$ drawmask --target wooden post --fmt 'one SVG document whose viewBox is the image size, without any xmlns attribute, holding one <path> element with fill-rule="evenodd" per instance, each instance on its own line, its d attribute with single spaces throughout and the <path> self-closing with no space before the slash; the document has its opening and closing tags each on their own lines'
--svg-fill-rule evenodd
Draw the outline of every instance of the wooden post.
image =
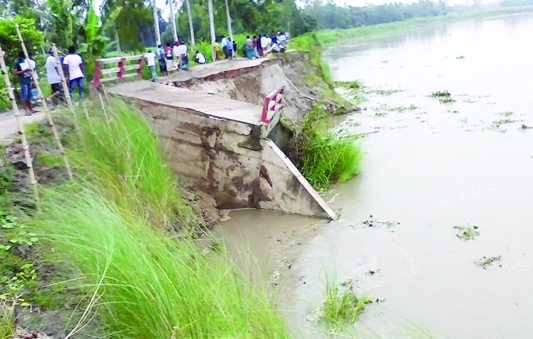
<svg viewBox="0 0 533 339">
<path fill-rule="evenodd" d="M 37 76 L 35 69 L 32 67 L 27 50 L 24 43 L 18 24 L 15 24 L 16 29 L 17 33 L 26 61 L 28 67 L 31 71 L 34 84 L 37 90 L 42 103 L 42 106 L 44 110 L 51 128 L 59 150 L 61 155 L 70 180 L 72 181 L 74 180 L 71 168 L 69 162 L 62 144 L 58 133 L 51 115 L 46 101 L 43 95 Z"/>
<path fill-rule="evenodd" d="M 67 101 L 68 107 L 72 114 L 74 119 L 75 128 L 77 133 L 80 138 L 83 138 L 80 128 L 79 123 L 70 95 L 69 90 L 63 70 L 61 61 L 59 57 L 55 43 L 52 43 L 52 50 L 54 57 L 56 61 L 58 72 L 60 76 L 65 97 L 66 101 Z"/>
<path fill-rule="evenodd" d="M 16 101 L 10 81 L 9 76 L 5 62 L 4 57 L 4 53 L 0 45 L 0 64 L 1 70 L 4 76 L 4 80 L 6 85 L 9 97 L 14 111 L 19 133 L 21 137 L 23 149 L 28 168 L 29 175 L 30 179 L 30 184 L 32 185 L 37 206 L 37 207 L 40 212 L 40 202 L 38 189 L 37 185 L 37 181 L 34 173 L 32 159 L 29 152 L 29 146 L 25 134 L 23 125 L 20 117 L 20 113 Z"/>
</svg>

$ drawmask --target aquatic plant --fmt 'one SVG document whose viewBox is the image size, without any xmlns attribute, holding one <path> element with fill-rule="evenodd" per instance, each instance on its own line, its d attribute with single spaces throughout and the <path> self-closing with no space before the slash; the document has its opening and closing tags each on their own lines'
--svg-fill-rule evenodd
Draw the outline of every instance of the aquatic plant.
<svg viewBox="0 0 533 339">
<path fill-rule="evenodd" d="M 486 270 L 489 265 L 490 267 L 493 263 L 500 262 L 501 260 L 501 255 L 497 256 L 495 256 L 489 257 L 483 256 L 482 258 L 475 262 L 475 264 L 481 267 Z"/>
<path fill-rule="evenodd" d="M 465 225 L 458 225 L 453 227 L 459 231 L 456 235 L 459 239 L 464 240 L 474 240 L 477 236 L 481 235 L 480 234 L 478 230 L 480 228 L 477 226 Z"/>
<path fill-rule="evenodd" d="M 451 94 L 446 90 L 442 91 L 439 91 L 431 93 L 433 97 L 438 98 L 440 102 L 445 103 L 450 103 L 455 101 L 451 98 Z"/>
<path fill-rule="evenodd" d="M 372 303 L 372 300 L 365 298 L 358 298 L 354 291 L 354 283 L 352 279 L 342 284 L 342 290 L 339 287 L 335 278 L 328 278 L 326 285 L 326 294 L 324 303 L 322 308 L 323 320 L 324 321 L 329 324 L 336 325 L 344 323 L 355 323 L 360 315 L 365 309 L 366 305 Z"/>
<path fill-rule="evenodd" d="M 334 85 L 338 87 L 343 87 L 351 89 L 358 89 L 362 87 L 362 84 L 356 81 L 336 81 L 335 80 Z"/>
</svg>

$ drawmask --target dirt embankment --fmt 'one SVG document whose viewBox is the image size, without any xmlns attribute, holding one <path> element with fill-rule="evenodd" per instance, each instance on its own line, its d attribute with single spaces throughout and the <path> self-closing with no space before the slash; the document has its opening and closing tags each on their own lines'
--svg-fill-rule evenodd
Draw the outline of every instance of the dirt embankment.
<svg viewBox="0 0 533 339">
<path fill-rule="evenodd" d="M 292 120 L 299 120 L 309 112 L 315 103 L 323 103 L 328 111 L 345 111 L 349 109 L 350 104 L 336 96 L 331 85 L 327 83 L 320 67 L 312 63 L 310 53 L 297 51 L 293 51 L 288 53 L 276 55 L 255 66 L 246 67 L 203 77 L 194 78 L 189 80 L 172 82 L 175 86 L 184 87 L 191 90 L 263 106 L 264 97 L 282 87 L 286 88 L 283 109 L 283 115 Z"/>
</svg>

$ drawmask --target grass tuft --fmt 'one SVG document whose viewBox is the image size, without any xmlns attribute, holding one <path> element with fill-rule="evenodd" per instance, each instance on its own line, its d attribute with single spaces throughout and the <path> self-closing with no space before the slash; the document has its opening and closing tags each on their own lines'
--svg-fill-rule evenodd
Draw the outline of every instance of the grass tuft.
<svg viewBox="0 0 533 339">
<path fill-rule="evenodd" d="M 323 313 L 324 319 L 328 324 L 337 325 L 347 323 L 355 323 L 360 315 L 365 309 L 366 305 L 373 302 L 367 298 L 358 298 L 354 291 L 354 284 L 351 280 L 343 284 L 342 290 L 338 287 L 336 279 L 328 279 L 326 285 L 326 295 L 323 307 Z"/>
<path fill-rule="evenodd" d="M 330 115 L 319 106 L 315 106 L 311 112 L 301 121 L 290 126 L 294 133 L 294 139 L 291 143 L 290 154 L 292 159 L 298 166 L 303 175 L 315 188 L 322 189 L 327 187 L 331 184 L 337 182 L 344 182 L 359 173 L 362 155 L 362 150 L 355 144 L 359 136 L 351 135 L 348 136 L 337 133 L 331 131 Z"/>
<path fill-rule="evenodd" d="M 99 194 L 86 189 L 76 191 L 48 192 L 43 206 L 44 214 L 35 226 L 35 230 L 41 232 L 43 239 L 50 242 L 64 257 L 66 261 L 78 267 L 85 277 L 85 285 L 92 289 L 92 299 L 86 313 L 102 312 L 107 328 L 118 338 L 140 338 L 167 339 L 172 337 L 181 338 L 286 338 L 287 334 L 283 322 L 270 307 L 265 292 L 255 287 L 236 270 L 232 262 L 225 255 L 212 252 L 206 256 L 192 239 L 182 238 L 178 241 L 164 235 L 141 218 L 128 218 Z"/>
</svg>

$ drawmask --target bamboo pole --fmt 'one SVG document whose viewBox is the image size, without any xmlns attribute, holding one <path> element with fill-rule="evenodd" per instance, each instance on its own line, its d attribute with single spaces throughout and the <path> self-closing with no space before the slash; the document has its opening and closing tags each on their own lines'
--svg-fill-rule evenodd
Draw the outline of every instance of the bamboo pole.
<svg viewBox="0 0 533 339">
<path fill-rule="evenodd" d="M 56 128 L 47 104 L 42 92 L 37 76 L 35 69 L 32 67 L 27 50 L 22 37 L 18 24 L 15 24 L 16 29 L 17 33 L 26 61 L 28 67 L 31 71 L 34 84 L 38 91 L 39 96 L 41 100 L 43 108 L 47 117 L 49 124 L 51 128 L 59 150 L 61 155 L 70 180 L 72 181 L 74 180 L 71 168 L 67 157 Z"/>
<path fill-rule="evenodd" d="M 32 159 L 30 155 L 29 149 L 29 145 L 27 141 L 22 122 L 20 117 L 20 113 L 18 107 L 12 88 L 4 58 L 4 53 L 0 45 L 0 64 L 1 70 L 4 76 L 4 80 L 6 85 L 9 97 L 14 111 L 18 129 L 18 131 L 21 137 L 24 154 L 27 163 L 30 180 L 30 183 L 33 188 L 35 200 L 36 200 L 37 208 L 40 212 L 40 201 L 38 189 L 37 184 L 37 180 L 34 173 Z"/>
<path fill-rule="evenodd" d="M 80 127 L 76 112 L 75 111 L 74 106 L 71 99 L 68 84 L 67 86 L 66 78 L 63 71 L 61 61 L 59 57 L 55 43 L 52 43 L 52 50 L 54 57 L 56 61 L 57 68 L 62 82 L 62 85 L 66 101 L 67 101 L 68 107 L 72 114 L 74 119 L 75 128 L 77 133 L 80 138 L 83 138 Z"/>
</svg>

